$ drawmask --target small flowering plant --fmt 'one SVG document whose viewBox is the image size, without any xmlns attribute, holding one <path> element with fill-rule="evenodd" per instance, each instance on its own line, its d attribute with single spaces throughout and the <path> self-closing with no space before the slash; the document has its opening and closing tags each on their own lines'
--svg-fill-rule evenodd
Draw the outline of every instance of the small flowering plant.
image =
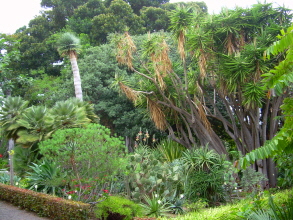
<svg viewBox="0 0 293 220">
<path fill-rule="evenodd" d="M 141 128 L 139 129 L 141 130 L 137 133 L 135 141 L 135 147 L 138 147 L 138 145 L 147 145 L 152 144 L 156 142 L 155 134 L 154 136 L 153 134 L 152 140 L 152 141 L 153 142 L 149 143 L 150 135 L 147 129 L 145 133 L 142 132 Z"/>
<path fill-rule="evenodd" d="M 89 202 L 93 201 L 97 201 L 102 198 L 108 197 L 111 195 L 109 190 L 104 188 L 104 184 L 101 184 L 102 180 L 96 178 L 94 179 L 73 179 L 68 189 L 64 188 L 62 191 L 65 198 L 71 199 L 77 201 Z"/>
<path fill-rule="evenodd" d="M 104 189 L 103 188 L 102 193 L 103 191 L 102 196 L 106 198 L 110 196 L 111 195 L 109 191 L 110 190 Z"/>
</svg>

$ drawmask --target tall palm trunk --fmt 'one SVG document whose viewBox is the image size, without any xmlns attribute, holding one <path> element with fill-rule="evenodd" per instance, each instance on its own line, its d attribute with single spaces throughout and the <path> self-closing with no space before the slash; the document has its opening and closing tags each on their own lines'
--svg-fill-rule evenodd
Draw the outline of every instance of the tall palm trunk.
<svg viewBox="0 0 293 220">
<path fill-rule="evenodd" d="M 70 52 L 69 57 L 70 55 L 70 60 L 72 68 L 74 81 L 75 92 L 76 98 L 80 99 L 82 101 L 83 99 L 81 83 L 81 80 L 78 66 L 77 62 L 77 58 L 75 52 Z"/>
</svg>

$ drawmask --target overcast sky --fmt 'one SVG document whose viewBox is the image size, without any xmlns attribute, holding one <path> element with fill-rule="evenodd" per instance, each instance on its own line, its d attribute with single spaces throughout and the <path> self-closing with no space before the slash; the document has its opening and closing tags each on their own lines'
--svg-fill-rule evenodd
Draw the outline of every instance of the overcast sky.
<svg viewBox="0 0 293 220">
<path fill-rule="evenodd" d="M 41 0 L 0 0 L 0 33 L 13 33 L 19 28 L 25 25 L 28 25 L 28 22 L 36 16 L 42 9 L 40 5 Z M 248 7 L 252 5 L 257 3 L 257 0 L 204 0 L 207 5 L 210 13 L 218 13 L 222 7 L 227 7 L 231 9 L 234 9 L 236 5 L 243 7 Z M 284 5 L 289 8 L 293 10 L 293 0 L 268 0 L 265 2 L 273 2 L 277 5 L 283 6 Z M 191 0 L 171 0 L 171 2 L 176 2 L 189 1 Z M 201 1 L 203 0 L 196 0 Z"/>
</svg>

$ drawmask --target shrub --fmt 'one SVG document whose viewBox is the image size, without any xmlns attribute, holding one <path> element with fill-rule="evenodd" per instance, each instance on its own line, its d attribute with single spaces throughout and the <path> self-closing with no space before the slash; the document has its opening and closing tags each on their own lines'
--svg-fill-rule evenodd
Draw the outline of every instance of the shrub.
<svg viewBox="0 0 293 220">
<path fill-rule="evenodd" d="M 129 220 L 133 218 L 134 217 L 141 216 L 142 212 L 142 207 L 141 209 L 140 205 L 136 204 L 132 201 L 122 197 L 114 196 L 109 196 L 104 200 L 96 205 L 95 211 L 96 217 L 105 220 L 105 219 L 110 220 Z"/>
<path fill-rule="evenodd" d="M 94 201 L 97 193 L 102 187 L 101 185 L 105 184 L 113 179 L 114 176 L 121 171 L 123 161 L 123 157 L 125 149 L 122 140 L 116 137 L 112 137 L 110 130 L 103 126 L 98 124 L 90 124 L 83 128 L 74 128 L 61 130 L 57 130 L 52 136 L 52 138 L 42 142 L 39 145 L 40 151 L 46 159 L 56 162 L 63 172 L 67 172 L 68 183 L 69 187 L 65 190 L 75 190 L 79 193 L 73 198 L 79 201 Z M 78 189 L 74 187 L 78 185 Z M 90 189 L 95 190 L 89 192 Z M 86 187 L 90 185 L 93 187 Z"/>
<path fill-rule="evenodd" d="M 78 220 L 86 220 L 91 214 L 90 209 L 90 205 L 84 203 L 67 200 L 57 197 L 20 188 L 17 187 L 0 184 L 0 200 L 4 200 L 9 202 L 24 209 L 35 212 L 39 215 L 47 217 L 54 220 L 69 220 L 73 219 Z"/>
</svg>

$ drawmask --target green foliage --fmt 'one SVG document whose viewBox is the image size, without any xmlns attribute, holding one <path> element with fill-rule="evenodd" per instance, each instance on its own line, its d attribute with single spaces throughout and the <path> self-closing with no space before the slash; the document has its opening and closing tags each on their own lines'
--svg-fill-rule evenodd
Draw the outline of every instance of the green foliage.
<svg viewBox="0 0 293 220">
<path fill-rule="evenodd" d="M 33 145 L 35 146 L 28 148 L 24 148 L 21 146 L 16 146 L 15 149 L 15 156 L 13 157 L 14 161 L 14 169 L 17 174 L 22 177 L 24 177 L 26 173 L 26 172 L 30 171 L 30 167 L 31 163 L 37 163 L 38 160 L 41 156 L 38 151 L 37 145 Z"/>
<path fill-rule="evenodd" d="M 224 169 L 224 182 L 223 187 L 227 194 L 227 196 L 226 200 L 232 202 L 232 196 L 235 192 L 235 190 L 237 195 L 238 182 L 239 178 L 238 173 L 239 172 L 235 166 L 230 162 L 229 161 L 225 161 L 223 165 Z"/>
<path fill-rule="evenodd" d="M 203 199 L 198 199 L 196 202 L 190 203 L 185 204 L 185 206 L 188 210 L 190 212 L 198 212 L 198 211 L 207 207 L 208 207 L 208 203 Z"/>
<path fill-rule="evenodd" d="M 58 40 L 57 43 L 58 50 L 61 55 L 67 55 L 72 52 L 76 52 L 77 53 L 80 47 L 80 39 L 75 36 L 74 34 L 67 32 L 63 34 L 62 34 Z"/>
<path fill-rule="evenodd" d="M 163 139 L 157 146 L 158 150 L 160 151 L 163 157 L 163 161 L 167 162 L 171 162 L 182 157 L 182 154 L 185 149 L 183 146 L 176 142 L 169 139 Z"/>
<path fill-rule="evenodd" d="M 202 147 L 195 149 L 195 148 L 184 151 L 183 154 L 182 159 L 187 169 L 191 171 L 196 170 L 200 170 L 207 171 L 213 168 L 221 168 L 223 160 L 223 158 L 213 150 L 210 150 L 207 145 L 206 147 Z"/>
<path fill-rule="evenodd" d="M 133 142 L 135 137 L 140 128 L 144 131 L 147 129 L 150 134 L 156 134 L 157 138 L 160 138 L 161 134 L 155 128 L 151 120 L 147 116 L 144 110 L 137 108 L 125 97 L 119 94 L 119 93 L 111 84 L 115 77 L 115 74 L 124 75 L 126 74 L 125 68 L 119 66 L 116 62 L 111 45 L 106 44 L 98 47 L 93 47 L 87 50 L 86 51 L 83 58 L 79 59 L 79 64 L 80 72 L 83 73 L 83 80 L 82 82 L 85 98 L 95 105 L 95 112 L 99 115 L 101 124 L 111 129 L 112 132 L 124 137 L 126 136 L 130 138 Z M 71 70 L 67 69 L 68 74 Z"/>
<path fill-rule="evenodd" d="M 251 212 L 261 209 L 268 210 L 269 206 L 268 201 L 268 194 L 264 194 L 260 199 L 259 205 L 255 206 L 255 202 L 252 198 L 248 199 L 248 198 L 235 201 L 232 203 L 230 203 L 216 207 L 207 209 L 202 209 L 196 212 L 191 212 L 184 215 L 175 217 L 174 220 L 203 220 L 201 219 L 210 220 L 228 220 L 226 219 L 232 220 L 247 219 Z M 278 207 L 285 207 L 289 200 L 290 196 L 292 193 L 292 189 L 290 190 L 286 190 L 273 194 L 274 202 Z M 168 217 L 162 218 L 163 220 L 171 219 Z"/>
<path fill-rule="evenodd" d="M 223 188 L 224 180 L 224 174 L 225 170 L 223 168 L 223 158 L 212 150 L 209 150 L 207 146 L 201 148 L 188 150 L 183 153 L 182 160 L 184 164 L 186 171 L 186 179 L 184 192 L 186 199 L 187 199 L 193 202 L 197 201 L 200 198 L 205 199 L 211 203 L 219 201 L 223 201 L 225 197 L 225 193 Z"/>
<path fill-rule="evenodd" d="M 129 162 L 127 166 L 127 181 L 131 188 L 133 198 L 139 201 L 142 200 L 144 195 L 152 197 L 152 194 L 156 192 L 160 196 L 168 196 L 173 195 L 173 190 L 180 186 L 180 181 L 183 174 L 180 170 L 181 166 L 177 163 L 167 164 L 169 163 L 162 163 L 157 157 L 157 153 L 156 151 L 143 146 L 140 146 L 135 149 L 134 153 L 133 153 L 128 156 Z"/>
<path fill-rule="evenodd" d="M 290 26 L 286 31 L 282 29 L 280 35 L 276 36 L 281 40 L 274 42 L 266 51 L 268 59 L 269 57 L 270 59 L 270 54 L 277 55 L 280 53 L 284 53 L 285 51 L 285 59 L 282 61 L 276 66 L 270 72 L 263 75 L 265 77 L 264 81 L 269 88 L 273 88 L 278 95 L 279 95 L 293 82 L 293 78 L 292 71 L 293 73 L 292 65 L 293 55 L 293 51 L 291 46 L 293 43 L 293 36 L 292 29 L 293 31 L 293 26 Z"/>
<path fill-rule="evenodd" d="M 0 170 L 6 170 L 8 167 L 8 160 L 3 158 L 2 156 L 0 159 Z"/>
<path fill-rule="evenodd" d="M 293 103 L 293 99 L 289 98 L 285 98 L 283 101 L 283 105 L 281 105 L 281 109 L 283 110 L 283 114 L 285 118 L 284 124 L 283 126 L 278 133 L 274 136 L 272 140 L 266 141 L 264 145 L 260 148 L 256 149 L 245 155 L 245 157 L 241 158 L 240 161 L 240 165 L 242 168 L 246 168 L 249 164 L 253 163 L 255 160 L 259 159 L 263 159 L 267 158 L 272 157 L 275 155 L 281 154 L 285 152 L 292 152 L 291 147 L 293 143 L 291 138 L 293 134 L 291 130 L 292 125 L 293 121 L 292 116 L 291 118 Z"/>
<path fill-rule="evenodd" d="M 214 168 L 209 171 L 195 171 L 191 173 L 189 173 L 187 179 L 184 192 L 186 199 L 191 200 L 189 201 L 194 202 L 196 201 L 200 198 L 205 199 L 212 205 L 216 204 L 217 202 L 224 201 L 225 199 L 225 193 L 223 188 L 224 178 L 223 179 L 224 170 L 219 170 Z"/>
<path fill-rule="evenodd" d="M 90 210 L 90 205 L 84 203 L 67 200 L 57 197 L 33 191 L 12 186 L 8 186 L 6 185 L 0 184 L 0 199 L 6 201 L 24 209 L 32 211 L 36 213 L 41 216 L 47 217 L 51 219 L 69 219 L 84 220 L 89 219 L 91 213 Z"/>
<path fill-rule="evenodd" d="M 10 174 L 8 172 L 4 171 L 0 171 L 0 183 L 6 184 L 9 185 L 10 183 Z M 13 177 L 13 178 L 15 185 L 18 185 L 21 179 L 20 177 L 16 176 Z"/>
<path fill-rule="evenodd" d="M 142 209 L 139 205 L 134 203 L 134 202 L 122 197 L 114 196 L 109 196 L 104 200 L 96 205 L 95 210 L 96 217 L 100 219 L 109 219 L 126 220 L 130 220 L 134 217 L 137 217 L 142 215 Z"/>
<path fill-rule="evenodd" d="M 110 2 L 111 3 L 104 14 L 96 15 L 92 20 L 93 25 L 92 29 L 91 36 L 92 41 L 95 41 L 95 44 L 101 43 L 105 43 L 109 33 L 124 33 L 125 31 L 129 31 L 134 34 L 140 34 L 144 33 L 143 20 L 137 15 L 132 12 L 131 6 L 124 1 L 120 0 L 115 0 Z"/>
<path fill-rule="evenodd" d="M 293 27 L 291 25 L 286 32 L 282 30 L 280 35 L 278 35 L 279 41 L 277 41 L 271 46 L 266 50 L 267 56 L 269 59 L 271 54 L 276 55 L 282 52 L 283 54 L 285 51 L 285 59 L 278 64 L 275 68 L 268 73 L 261 75 L 265 78 L 263 81 L 267 87 L 271 89 L 275 93 L 280 96 L 288 87 L 292 81 L 292 69 L 293 51 L 291 46 L 293 41 L 293 36 L 292 31 Z M 291 136 L 292 138 L 292 133 L 291 129 L 293 120 L 291 119 L 292 111 L 292 106 L 293 102 L 290 98 L 286 98 L 281 108 L 285 117 L 284 125 L 280 131 L 270 140 L 265 143 L 264 146 L 251 152 L 241 159 L 240 163 L 242 167 L 246 167 L 257 159 L 261 159 L 268 158 L 287 150 L 291 147 L 292 143 Z"/>
<path fill-rule="evenodd" d="M 249 215 L 248 219 L 251 220 L 291 220 L 293 217 L 293 198 L 291 197 L 286 201 L 284 203 L 282 207 L 279 206 L 275 204 L 272 196 L 269 196 L 268 201 L 269 199 L 269 209 L 262 209 L 254 211 Z"/>
<path fill-rule="evenodd" d="M 44 105 L 48 107 L 52 107 L 56 102 L 67 99 L 67 97 L 72 97 L 73 95 L 68 90 L 66 84 L 63 82 L 66 80 L 65 77 L 47 76 L 49 75 L 44 74 L 43 75 L 39 77 L 34 79 L 31 85 L 26 88 L 26 93 L 24 97 L 24 99 L 29 100 L 30 104 L 37 105 Z M 73 83 L 70 83 L 70 90 L 72 86 L 71 84 Z"/>
<path fill-rule="evenodd" d="M 33 170 L 32 171 L 27 173 L 28 183 L 28 188 L 31 190 L 35 190 L 39 192 L 56 195 L 61 195 L 61 190 L 64 186 L 65 184 L 65 180 L 67 173 L 61 170 L 60 166 L 55 162 L 50 161 L 46 160 L 43 160 L 42 162 L 38 164 L 34 163 L 29 167 Z"/>
<path fill-rule="evenodd" d="M 167 31 L 170 21 L 169 17 L 168 16 L 168 11 L 161 8 L 151 7 L 143 7 L 140 12 L 140 14 L 142 18 L 145 23 L 147 33 L 148 32 L 153 32 L 160 31 L 162 30 Z"/>
<path fill-rule="evenodd" d="M 262 181 L 267 181 L 267 178 L 261 173 L 254 170 L 250 168 L 247 168 L 247 169 L 243 171 L 243 175 L 242 175 L 240 184 L 243 190 L 252 193 L 249 195 L 254 196 L 262 190 L 260 185 Z"/>
<path fill-rule="evenodd" d="M 16 131 L 17 133 L 19 127 L 16 125 L 16 121 L 21 117 L 21 115 L 26 108 L 28 103 L 27 101 L 22 100 L 22 98 L 18 97 L 9 97 L 4 100 L 4 104 L 1 108 L 0 115 L 0 124 L 3 130 L 6 137 L 8 138 L 12 138 L 16 139 L 17 138 Z"/>
<path fill-rule="evenodd" d="M 110 130 L 99 124 L 90 124 L 84 128 L 76 128 L 60 130 L 57 131 L 53 134 L 51 139 L 41 142 L 39 146 L 40 152 L 46 158 L 55 162 L 63 171 L 68 173 L 69 178 L 81 181 L 81 179 L 87 179 L 88 177 L 97 178 L 104 183 L 109 180 L 122 168 L 121 165 L 122 160 L 121 158 L 124 153 L 123 143 L 119 138 L 111 136 Z M 79 182 L 80 186 L 81 182 Z"/>
<path fill-rule="evenodd" d="M 285 154 L 276 155 L 275 160 L 277 164 L 278 172 L 278 186 L 282 188 L 286 188 L 291 187 L 293 186 L 293 177 L 292 179 L 293 173 L 293 169 L 292 165 L 293 155 L 291 154 Z"/>
<path fill-rule="evenodd" d="M 157 196 L 159 195 L 153 194 L 152 197 L 145 195 L 143 197 L 145 203 L 141 204 L 144 210 L 144 214 L 147 216 L 152 217 L 158 217 L 166 215 L 166 213 L 170 211 L 171 209 L 168 207 L 171 205 L 162 200 L 163 199 Z"/>
</svg>

